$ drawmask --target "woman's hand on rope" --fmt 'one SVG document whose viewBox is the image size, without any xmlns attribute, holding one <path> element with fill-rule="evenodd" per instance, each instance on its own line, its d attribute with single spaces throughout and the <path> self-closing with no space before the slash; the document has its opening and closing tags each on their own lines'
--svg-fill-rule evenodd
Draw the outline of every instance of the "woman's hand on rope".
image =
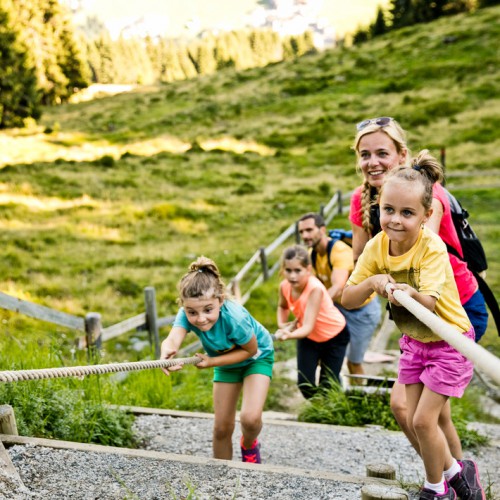
<svg viewBox="0 0 500 500">
<path fill-rule="evenodd" d="M 177 371 L 182 369 L 183 368 L 183 364 L 184 363 L 180 362 L 177 364 L 173 365 L 169 367 L 165 367 L 161 368 L 164 373 L 168 376 L 169 376 L 171 371 Z M 171 350 L 165 349 L 161 354 L 160 359 L 170 359 L 174 357 L 177 352 L 176 350 Z"/>
</svg>

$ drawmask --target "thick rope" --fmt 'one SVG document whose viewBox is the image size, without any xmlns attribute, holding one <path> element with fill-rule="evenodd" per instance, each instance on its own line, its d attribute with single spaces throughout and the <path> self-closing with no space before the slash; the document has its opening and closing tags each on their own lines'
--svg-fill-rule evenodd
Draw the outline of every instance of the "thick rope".
<svg viewBox="0 0 500 500">
<path fill-rule="evenodd" d="M 441 338 L 474 363 L 475 367 L 485 373 L 498 384 L 500 384 L 500 359 L 493 354 L 464 335 L 459 332 L 449 324 L 437 316 L 402 290 L 393 290 L 393 294 L 396 300 L 422 322 Z M 388 284 L 385 291 L 392 291 L 392 285 Z"/>
<path fill-rule="evenodd" d="M 191 364 L 195 365 L 201 361 L 201 358 L 195 356 L 188 358 L 178 358 L 166 360 L 159 360 L 108 364 L 68 367 L 12 371 L 0 371 L 0 382 L 13 382 L 25 380 L 34 380 L 52 378 L 59 378 L 75 376 L 80 377 L 87 375 L 128 371 L 132 371 L 155 368 L 167 368 L 175 365 L 184 364 Z"/>
</svg>

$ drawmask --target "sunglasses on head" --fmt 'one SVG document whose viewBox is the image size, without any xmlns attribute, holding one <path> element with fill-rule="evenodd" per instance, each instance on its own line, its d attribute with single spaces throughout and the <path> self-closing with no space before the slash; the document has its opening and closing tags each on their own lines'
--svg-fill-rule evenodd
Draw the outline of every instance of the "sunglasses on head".
<svg viewBox="0 0 500 500">
<path fill-rule="evenodd" d="M 356 126 L 357 131 L 360 131 L 367 127 L 368 125 L 373 124 L 377 125 L 381 127 L 387 126 L 390 122 L 394 120 L 392 117 L 380 117 L 376 118 L 368 119 L 359 122 Z"/>
</svg>

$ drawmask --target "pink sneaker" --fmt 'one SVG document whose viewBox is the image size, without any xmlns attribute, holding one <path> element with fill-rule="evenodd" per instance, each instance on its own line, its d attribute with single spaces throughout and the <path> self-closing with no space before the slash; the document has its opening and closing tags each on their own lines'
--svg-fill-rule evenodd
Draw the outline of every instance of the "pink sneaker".
<svg viewBox="0 0 500 500">
<path fill-rule="evenodd" d="M 449 480 L 450 484 L 456 492 L 458 496 L 461 500 L 485 500 L 486 496 L 480 482 L 478 469 L 476 463 L 471 460 L 463 460 L 458 462 L 462 465 L 462 470 Z"/>
<path fill-rule="evenodd" d="M 243 435 L 240 442 L 242 457 L 243 462 L 261 464 L 260 449 L 260 444 L 256 438 L 253 443 L 251 448 L 245 448 L 243 444 Z"/>
<path fill-rule="evenodd" d="M 448 486 L 448 485 L 445 481 L 445 491 L 442 495 L 432 490 L 425 488 L 423 488 L 420 492 L 419 500 L 456 500 L 457 498 L 456 494 L 453 488 Z"/>
</svg>

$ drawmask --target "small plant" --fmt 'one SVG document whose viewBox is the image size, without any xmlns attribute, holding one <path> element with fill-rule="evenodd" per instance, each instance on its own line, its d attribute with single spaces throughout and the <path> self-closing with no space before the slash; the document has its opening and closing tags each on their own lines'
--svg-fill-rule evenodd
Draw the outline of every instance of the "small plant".
<svg viewBox="0 0 500 500">
<path fill-rule="evenodd" d="M 360 391 L 344 392 L 341 386 L 335 381 L 331 379 L 329 387 L 320 387 L 315 395 L 304 405 L 299 414 L 299 421 L 351 426 L 361 426 L 369 424 L 380 425 L 390 430 L 400 430 L 391 412 L 389 403 L 390 397 L 388 393 L 378 392 L 371 394 Z"/>
<path fill-rule="evenodd" d="M 110 473 L 123 488 L 127 490 L 128 493 L 126 497 L 124 497 L 124 500 L 140 500 L 140 497 L 130 490 L 123 480 L 117 473 L 114 469 L 110 467 L 109 470 Z"/>
<path fill-rule="evenodd" d="M 234 194 L 239 195 L 251 194 L 257 192 L 257 188 L 252 183 L 248 182 L 243 182 L 234 192 Z"/>
<path fill-rule="evenodd" d="M 100 158 L 94 162 L 94 163 L 104 167 L 110 168 L 114 166 L 115 164 L 115 160 L 113 156 L 109 155 L 105 155 Z"/>
</svg>

